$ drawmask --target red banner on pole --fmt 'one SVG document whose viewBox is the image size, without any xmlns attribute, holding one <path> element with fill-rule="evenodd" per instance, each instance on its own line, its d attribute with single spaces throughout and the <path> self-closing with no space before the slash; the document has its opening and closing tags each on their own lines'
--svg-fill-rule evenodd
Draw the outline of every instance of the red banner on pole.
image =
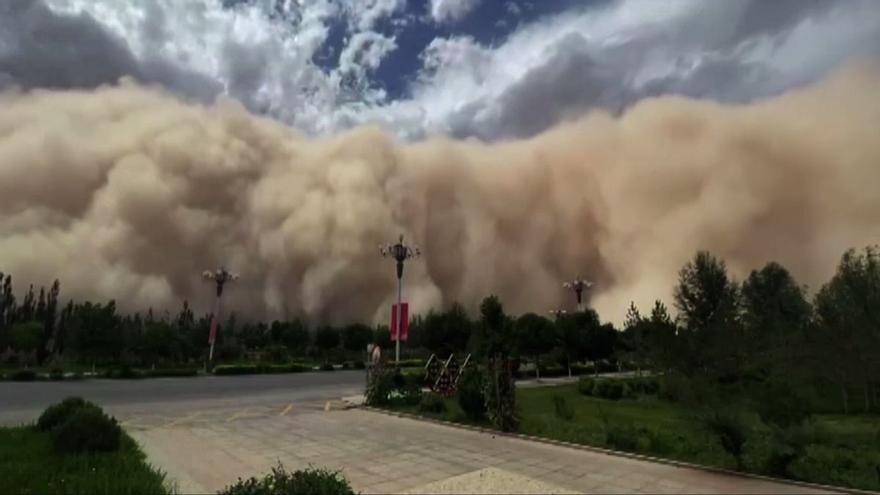
<svg viewBox="0 0 880 495">
<path fill-rule="evenodd" d="M 214 343 L 216 336 L 217 324 L 217 320 L 216 315 L 214 315 L 211 320 L 209 338 L 209 342 L 208 340 L 209 345 Z"/>
<path fill-rule="evenodd" d="M 400 318 L 402 331 L 401 334 L 401 341 L 408 341 L 408 326 L 409 321 L 408 316 L 408 303 L 403 302 L 401 306 Z M 397 341 L 397 304 L 393 304 L 392 307 L 390 331 L 392 341 Z"/>
</svg>

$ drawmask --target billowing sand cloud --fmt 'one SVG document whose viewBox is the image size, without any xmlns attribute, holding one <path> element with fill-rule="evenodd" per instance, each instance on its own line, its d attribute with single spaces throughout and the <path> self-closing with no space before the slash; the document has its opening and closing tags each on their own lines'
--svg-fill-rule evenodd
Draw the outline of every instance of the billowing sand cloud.
<svg viewBox="0 0 880 495">
<path fill-rule="evenodd" d="M 673 97 L 642 100 L 619 117 L 596 113 L 525 140 L 489 144 L 436 138 L 405 145 L 376 128 L 361 128 L 329 138 L 311 139 L 227 100 L 210 107 L 187 105 L 167 94 L 128 82 L 91 91 L 5 92 L 0 99 L 0 268 L 20 284 L 61 279 L 65 298 L 115 298 L 124 309 L 176 308 L 185 297 L 207 311 L 211 291 L 198 274 L 222 262 L 243 276 L 229 295 L 228 306 L 258 317 L 303 315 L 332 322 L 386 318 L 395 282 L 391 262 L 379 258 L 377 247 L 403 233 L 423 248 L 423 257 L 407 265 L 405 292 L 417 311 L 459 300 L 472 308 L 490 291 L 499 294 L 513 311 L 544 311 L 571 302 L 560 282 L 579 274 L 597 280 L 593 303 L 605 318 L 619 320 L 630 300 L 643 304 L 669 296 L 678 268 L 700 248 L 722 255 L 737 276 L 772 259 L 784 263 L 802 281 L 815 287 L 830 275 L 842 250 L 880 240 L 880 71 L 870 63 L 855 63 L 819 85 L 739 107 Z"/>
</svg>

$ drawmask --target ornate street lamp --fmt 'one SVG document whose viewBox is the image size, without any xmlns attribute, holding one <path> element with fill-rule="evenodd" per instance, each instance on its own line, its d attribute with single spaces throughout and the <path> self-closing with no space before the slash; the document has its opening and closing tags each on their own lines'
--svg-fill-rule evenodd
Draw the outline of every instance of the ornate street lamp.
<svg viewBox="0 0 880 495">
<path fill-rule="evenodd" d="M 395 356 L 395 362 L 399 364 L 400 356 L 400 344 L 402 329 L 401 314 L 402 304 L 402 281 L 404 262 L 406 259 L 420 256 L 420 251 L 418 247 L 413 247 L 407 246 L 404 242 L 404 237 L 401 233 L 398 243 L 393 245 L 379 246 L 380 254 L 384 257 L 390 257 L 396 261 L 396 270 L 398 282 L 398 286 L 397 305 L 395 318 L 397 333 Z"/>
<path fill-rule="evenodd" d="M 577 311 L 583 311 L 583 293 L 585 289 L 589 289 L 593 284 L 593 282 L 585 280 L 579 276 L 574 280 L 563 284 L 564 288 L 571 290 L 576 294 L 577 304 Z"/>
<path fill-rule="evenodd" d="M 213 314 L 210 328 L 209 341 L 210 348 L 209 353 L 209 362 L 213 361 L 213 354 L 217 328 L 221 306 L 221 298 L 225 284 L 237 280 L 239 276 L 228 271 L 222 265 L 218 268 L 214 272 L 207 270 L 202 273 L 204 279 L 214 282 L 216 286 L 216 292 L 215 309 Z"/>
</svg>

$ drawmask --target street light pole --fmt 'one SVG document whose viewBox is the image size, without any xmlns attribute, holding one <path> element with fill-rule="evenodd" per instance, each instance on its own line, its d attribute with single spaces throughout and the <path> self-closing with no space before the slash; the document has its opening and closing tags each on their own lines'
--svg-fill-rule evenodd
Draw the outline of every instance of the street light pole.
<svg viewBox="0 0 880 495">
<path fill-rule="evenodd" d="M 216 339 L 217 326 L 219 323 L 219 317 L 221 306 L 221 298 L 225 284 L 237 280 L 239 276 L 236 274 L 228 272 L 223 266 L 221 266 L 213 272 L 208 270 L 204 271 L 202 275 L 207 280 L 214 282 L 216 287 L 216 292 L 215 309 L 212 318 L 209 336 L 209 343 L 210 345 L 208 363 L 213 361 L 214 346 Z"/>
<path fill-rule="evenodd" d="M 593 286 L 593 282 L 583 279 L 579 275 L 576 279 L 569 282 L 565 282 L 563 285 L 564 288 L 572 290 L 575 293 L 577 302 L 577 311 L 583 311 L 583 300 L 582 298 L 584 290 Z"/>
<path fill-rule="evenodd" d="M 420 251 L 418 247 L 413 247 L 407 246 L 404 242 L 404 237 L 401 233 L 398 243 L 393 245 L 379 246 L 380 254 L 384 257 L 391 256 L 396 262 L 396 269 L 398 284 L 397 304 L 395 318 L 395 323 L 397 331 L 397 335 L 395 353 L 395 362 L 399 364 L 400 358 L 400 344 L 402 333 L 401 310 L 402 312 L 402 281 L 404 262 L 406 259 L 420 256 Z"/>
</svg>

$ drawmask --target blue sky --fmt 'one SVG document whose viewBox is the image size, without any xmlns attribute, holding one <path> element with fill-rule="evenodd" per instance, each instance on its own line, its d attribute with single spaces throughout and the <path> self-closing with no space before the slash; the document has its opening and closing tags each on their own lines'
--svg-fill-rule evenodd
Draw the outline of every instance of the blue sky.
<svg viewBox="0 0 880 495">
<path fill-rule="evenodd" d="M 435 133 L 488 140 L 526 137 L 596 109 L 619 112 L 643 98 L 671 94 L 738 104 L 814 82 L 852 57 L 875 56 L 880 52 L 880 11 L 873 0 L 666 0 L 145 0 L 133 3 L 110 0 L 22 0 L 0 5 L 0 86 L 67 88 L 113 84 L 124 76 L 162 86 L 185 99 L 209 104 L 219 97 L 235 98 L 254 112 L 270 116 L 312 135 L 329 134 L 363 124 L 379 124 L 403 139 L 418 139 Z"/>
</svg>

